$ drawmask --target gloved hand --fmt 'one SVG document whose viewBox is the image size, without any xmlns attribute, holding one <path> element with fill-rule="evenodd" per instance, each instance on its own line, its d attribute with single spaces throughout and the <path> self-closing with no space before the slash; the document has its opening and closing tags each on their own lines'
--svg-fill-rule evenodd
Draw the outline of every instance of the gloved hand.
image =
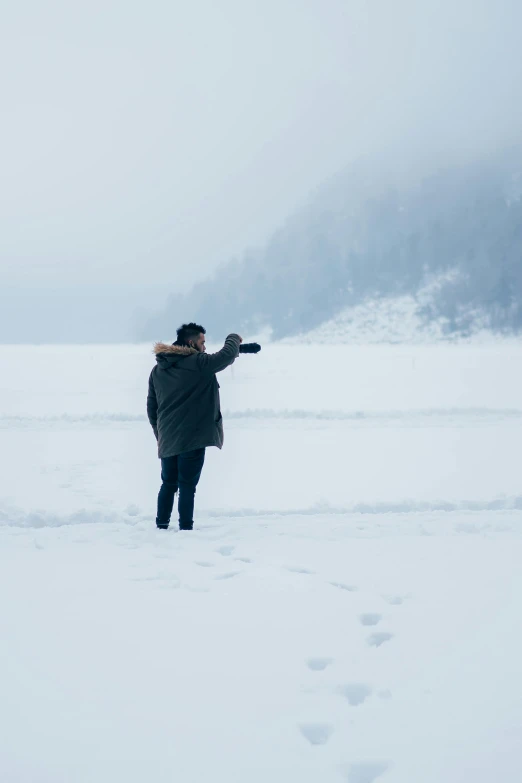
<svg viewBox="0 0 522 783">
<path fill-rule="evenodd" d="M 245 344 L 241 344 L 239 348 L 239 353 L 257 353 L 261 350 L 261 346 L 257 343 L 249 343 Z"/>
</svg>

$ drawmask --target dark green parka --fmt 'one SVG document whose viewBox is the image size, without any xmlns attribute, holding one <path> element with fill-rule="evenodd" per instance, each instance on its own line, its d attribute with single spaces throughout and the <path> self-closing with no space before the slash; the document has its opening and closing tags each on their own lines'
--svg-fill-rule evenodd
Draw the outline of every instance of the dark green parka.
<svg viewBox="0 0 522 783">
<path fill-rule="evenodd" d="M 147 402 L 147 414 L 158 441 L 158 457 L 163 458 L 205 447 L 214 446 L 222 448 L 224 438 L 218 384 L 216 374 L 232 364 L 238 356 L 241 339 L 238 335 L 232 334 L 227 337 L 223 348 L 215 354 L 200 353 L 193 348 L 159 343 L 154 348 L 157 363 L 150 375 Z"/>
</svg>

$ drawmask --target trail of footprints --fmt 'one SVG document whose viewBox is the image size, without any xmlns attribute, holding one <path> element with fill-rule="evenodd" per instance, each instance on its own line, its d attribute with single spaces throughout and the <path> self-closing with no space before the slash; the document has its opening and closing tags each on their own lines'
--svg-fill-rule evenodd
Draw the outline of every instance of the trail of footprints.
<svg viewBox="0 0 522 783">
<path fill-rule="evenodd" d="M 390 766 L 381 760 L 361 763 L 350 764 L 345 771 L 345 783 L 373 783 L 385 773 Z M 365 683 L 354 682 L 339 685 L 336 690 L 340 698 L 344 699 L 349 708 L 358 708 L 374 695 L 373 687 Z M 307 722 L 298 724 L 297 728 L 304 739 L 312 746 L 326 745 L 334 733 L 334 725 L 326 722 Z M 307 668 L 314 676 L 318 676 L 336 662 L 333 657 L 309 657 L 305 662 Z M 371 648 L 379 648 L 394 638 L 392 632 L 377 630 L 372 630 L 366 637 L 366 643 Z M 358 620 L 363 629 L 376 629 L 384 617 L 378 612 L 366 612 L 359 615 Z M 254 563 L 250 557 L 232 557 L 236 547 L 232 545 L 223 545 L 213 550 L 216 554 L 242 564 L 248 565 Z M 313 576 L 317 573 L 303 566 L 286 565 L 281 568 L 290 573 L 306 576 Z M 239 570 L 230 570 L 213 576 L 213 580 L 222 581 L 232 579 L 243 572 Z M 398 595 L 383 595 L 382 599 L 391 606 L 401 606 L 406 597 Z M 334 588 L 346 592 L 355 592 L 359 589 L 354 585 L 338 582 L 327 583 Z M 194 565 L 207 569 L 216 568 L 216 563 L 210 560 L 197 560 Z M 387 700 L 392 698 L 391 692 L 385 688 L 374 693 L 380 700 Z"/>
<path fill-rule="evenodd" d="M 347 783 L 373 783 L 389 769 L 389 763 L 378 761 L 350 764 L 345 771 L 345 778 Z M 308 723 L 299 723 L 297 727 L 304 739 L 312 746 L 326 745 L 334 733 L 335 728 L 333 724 L 325 722 Z M 337 686 L 337 694 L 346 701 L 350 708 L 361 707 L 374 693 L 373 687 L 365 683 L 353 682 Z M 323 672 L 336 662 L 332 657 L 311 657 L 304 661 L 309 671 L 315 674 Z M 393 633 L 386 631 L 373 630 L 365 639 L 369 647 L 378 648 L 393 639 Z M 367 612 L 359 615 L 358 619 L 362 627 L 366 629 L 374 628 L 380 624 L 383 618 L 382 614 L 378 612 Z M 400 606 L 404 601 L 404 596 L 397 596 L 383 595 L 382 598 L 391 606 Z M 357 592 L 356 586 L 338 582 L 329 582 L 332 587 L 348 592 Z M 374 694 L 381 700 L 391 699 L 392 695 L 388 689 L 381 689 Z M 310 570 L 304 568 L 286 567 L 288 571 L 301 574 L 313 574 Z"/>
</svg>

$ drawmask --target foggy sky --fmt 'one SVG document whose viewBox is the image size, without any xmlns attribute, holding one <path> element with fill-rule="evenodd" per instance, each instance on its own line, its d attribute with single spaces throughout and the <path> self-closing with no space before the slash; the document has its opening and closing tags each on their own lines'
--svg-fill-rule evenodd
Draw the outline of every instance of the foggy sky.
<svg viewBox="0 0 522 783">
<path fill-rule="evenodd" d="M 248 246 L 261 243 L 319 182 L 363 154 L 403 156 L 405 164 L 441 161 L 511 142 L 522 132 L 522 58 L 518 39 L 522 28 L 522 5 L 516 0 L 198 0 L 67 0 L 60 2 L 30 0 L 2 7 L 0 29 L 0 176 L 0 307 L 10 301 L 9 318 L 0 316 L 0 342 L 15 339 L 9 327 L 18 316 L 26 327 L 44 327 L 47 316 L 60 329 L 60 299 L 69 302 L 62 318 L 73 319 L 75 297 L 108 297 L 116 290 L 115 309 L 122 302 L 161 305 L 170 291 L 184 289 Z M 53 313 L 46 312 L 45 301 L 52 288 Z"/>
</svg>

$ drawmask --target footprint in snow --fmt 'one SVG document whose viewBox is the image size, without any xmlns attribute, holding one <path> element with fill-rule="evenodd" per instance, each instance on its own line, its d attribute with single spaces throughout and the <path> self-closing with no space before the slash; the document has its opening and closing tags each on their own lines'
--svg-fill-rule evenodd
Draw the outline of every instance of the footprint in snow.
<svg viewBox="0 0 522 783">
<path fill-rule="evenodd" d="M 222 574 L 220 574 L 214 577 L 215 580 L 227 580 L 233 578 L 241 573 L 240 571 L 232 571 L 234 572 L 229 572 Z"/>
<path fill-rule="evenodd" d="M 239 562 L 247 564 L 252 564 L 253 562 L 253 560 L 249 558 L 245 557 L 238 557 L 234 558 L 236 562 Z"/>
<path fill-rule="evenodd" d="M 326 669 L 330 665 L 333 663 L 333 659 L 326 657 L 316 657 L 307 659 L 306 664 L 308 668 L 312 671 L 322 671 Z"/>
<path fill-rule="evenodd" d="M 367 637 L 367 641 L 370 646 L 379 647 L 386 642 L 393 638 L 393 634 L 388 632 L 376 632 Z"/>
<path fill-rule="evenodd" d="M 308 723 L 304 724 L 300 724 L 298 727 L 303 737 L 312 745 L 323 745 L 327 743 L 334 730 L 332 724 L 322 723 Z"/>
<path fill-rule="evenodd" d="M 198 566 L 207 568 L 214 567 L 214 563 L 207 561 L 197 561 L 194 563 Z"/>
<path fill-rule="evenodd" d="M 359 616 L 359 619 L 362 625 L 367 626 L 374 626 L 378 624 L 382 619 L 382 615 L 377 613 L 364 613 Z"/>
<path fill-rule="evenodd" d="M 353 592 L 357 591 L 358 588 L 356 586 L 344 584 L 345 583 L 335 582 L 330 582 L 330 585 L 344 591 Z"/>
<path fill-rule="evenodd" d="M 367 698 L 371 695 L 372 690 L 368 685 L 359 683 L 352 683 L 340 687 L 339 690 L 340 694 L 345 697 L 351 706 L 358 706 L 364 703 Z"/>
<path fill-rule="evenodd" d="M 160 582 L 158 585 L 158 589 L 167 590 L 175 589 L 179 589 L 181 587 L 181 583 L 180 582 L 172 581 L 169 582 L 165 581 L 166 582 Z"/>
<path fill-rule="evenodd" d="M 401 605 L 403 604 L 405 599 L 403 596 L 397 595 L 395 596 L 383 596 L 384 600 L 387 601 L 388 604 L 393 605 Z"/>
<path fill-rule="evenodd" d="M 367 762 L 350 765 L 347 777 L 347 783 L 374 783 L 379 777 L 385 773 L 389 766 L 387 763 L 379 762 Z"/>
<path fill-rule="evenodd" d="M 230 545 L 225 545 L 216 549 L 215 551 L 225 557 L 226 557 L 230 556 L 233 552 L 235 548 L 234 546 Z"/>
<path fill-rule="evenodd" d="M 316 573 L 315 572 L 309 569 L 301 567 L 288 566 L 284 566 L 285 570 L 290 571 L 288 572 L 307 575 L 313 575 Z"/>
</svg>

